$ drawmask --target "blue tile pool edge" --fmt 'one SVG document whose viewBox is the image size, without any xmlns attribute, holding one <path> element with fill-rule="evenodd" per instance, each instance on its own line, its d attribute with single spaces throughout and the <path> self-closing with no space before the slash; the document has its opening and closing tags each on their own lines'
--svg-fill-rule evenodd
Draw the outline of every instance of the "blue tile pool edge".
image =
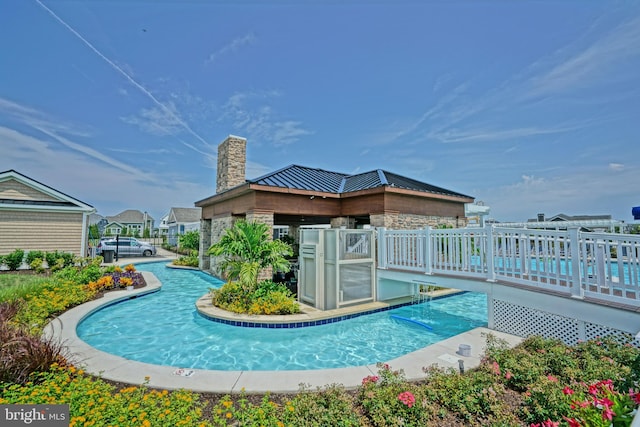
<svg viewBox="0 0 640 427">
<path fill-rule="evenodd" d="M 240 327 L 278 329 L 301 328 L 323 325 L 342 321 L 366 315 L 373 314 L 407 306 L 420 304 L 416 302 L 409 301 L 407 302 L 365 311 L 332 317 L 309 321 L 292 320 L 290 321 L 258 322 L 245 319 L 241 320 L 233 320 L 227 319 L 203 312 L 199 308 L 197 311 L 199 315 L 208 320 L 232 326 Z M 458 296 L 467 293 L 467 291 L 462 291 L 444 295 L 434 296 L 429 301 L 446 298 L 453 296 Z"/>
</svg>

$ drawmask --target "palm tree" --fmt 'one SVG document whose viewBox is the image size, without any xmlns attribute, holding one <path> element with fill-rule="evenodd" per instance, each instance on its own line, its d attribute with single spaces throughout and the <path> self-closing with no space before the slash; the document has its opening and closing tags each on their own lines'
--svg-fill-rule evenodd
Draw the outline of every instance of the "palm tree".
<svg viewBox="0 0 640 427">
<path fill-rule="evenodd" d="M 238 220 L 231 229 L 227 229 L 220 241 L 212 245 L 207 252 L 208 255 L 224 257 L 220 267 L 230 280 L 238 280 L 248 292 L 256 288 L 260 272 L 268 267 L 272 267 L 274 271 L 283 271 L 289 268 L 289 261 L 285 258 L 293 254 L 291 246 L 281 240 L 272 240 L 269 226 L 263 223 L 251 222 L 244 220 Z"/>
</svg>

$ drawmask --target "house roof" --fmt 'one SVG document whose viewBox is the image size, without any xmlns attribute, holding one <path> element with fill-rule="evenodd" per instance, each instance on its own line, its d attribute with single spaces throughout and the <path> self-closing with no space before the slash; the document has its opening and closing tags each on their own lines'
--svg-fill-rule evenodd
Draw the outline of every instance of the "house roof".
<svg viewBox="0 0 640 427">
<path fill-rule="evenodd" d="M 0 195 L 0 207 L 6 207 L 10 209 L 29 209 L 77 211 L 81 211 L 90 213 L 95 211 L 94 207 L 42 183 L 24 175 L 12 169 L 6 171 L 0 172 L 0 183 L 12 180 L 20 183 L 22 189 L 15 188 L 7 191 Z M 34 193 L 30 191 L 24 192 L 27 188 L 37 191 Z"/>
<path fill-rule="evenodd" d="M 424 192 L 454 196 L 465 197 L 469 196 L 419 181 L 379 169 L 353 175 L 296 165 L 292 165 L 254 179 L 247 180 L 247 182 L 267 186 L 341 194 L 386 186 Z"/>
<path fill-rule="evenodd" d="M 544 220 L 548 222 L 567 221 L 578 221 L 601 220 L 610 220 L 612 219 L 611 215 L 578 215 L 574 216 L 568 215 L 561 213 L 547 218 Z M 529 219 L 528 222 L 538 222 L 538 219 Z"/>
<path fill-rule="evenodd" d="M 184 223 L 190 223 L 199 222 L 201 218 L 201 208 L 198 207 L 194 208 L 190 208 L 172 207 L 169 218 L 169 222 Z"/>
<path fill-rule="evenodd" d="M 140 223 L 144 222 L 144 215 L 141 211 L 137 210 L 133 210 L 129 209 L 131 210 L 126 210 L 114 216 L 107 216 L 106 218 L 110 223 L 117 222 L 125 224 Z M 147 220 L 153 220 L 153 218 L 147 213 Z"/>
</svg>

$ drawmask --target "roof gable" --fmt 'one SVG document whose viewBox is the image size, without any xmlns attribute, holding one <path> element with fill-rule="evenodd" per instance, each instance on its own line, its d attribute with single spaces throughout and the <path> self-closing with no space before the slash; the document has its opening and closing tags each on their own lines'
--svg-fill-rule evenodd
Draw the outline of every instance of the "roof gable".
<svg viewBox="0 0 640 427">
<path fill-rule="evenodd" d="M 21 174 L 14 170 L 0 172 L 0 207 L 11 209 L 54 210 L 76 211 L 89 212 L 95 212 L 93 206 L 87 204 L 55 189 L 26 176 Z"/>
<path fill-rule="evenodd" d="M 108 216 L 106 217 L 109 222 L 117 222 L 126 224 L 139 223 L 144 223 L 144 215 L 141 211 L 137 210 L 126 210 L 114 216 Z M 147 215 L 148 220 L 152 218 Z"/>
<path fill-rule="evenodd" d="M 185 208 L 175 207 L 171 209 L 170 214 L 167 222 L 186 223 L 190 223 L 199 222 L 201 218 L 201 208 Z"/>
</svg>

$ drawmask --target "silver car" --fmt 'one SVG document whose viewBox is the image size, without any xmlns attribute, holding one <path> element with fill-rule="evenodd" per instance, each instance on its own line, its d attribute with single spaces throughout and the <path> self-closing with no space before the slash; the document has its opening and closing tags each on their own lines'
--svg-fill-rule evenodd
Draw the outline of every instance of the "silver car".
<svg viewBox="0 0 640 427">
<path fill-rule="evenodd" d="M 157 250 L 155 246 L 147 242 L 140 241 L 132 237 L 121 237 L 117 239 L 113 238 L 108 240 L 101 240 L 97 248 L 97 253 L 101 255 L 103 251 L 108 250 L 114 251 L 119 256 L 149 256 L 156 255 Z"/>
</svg>

